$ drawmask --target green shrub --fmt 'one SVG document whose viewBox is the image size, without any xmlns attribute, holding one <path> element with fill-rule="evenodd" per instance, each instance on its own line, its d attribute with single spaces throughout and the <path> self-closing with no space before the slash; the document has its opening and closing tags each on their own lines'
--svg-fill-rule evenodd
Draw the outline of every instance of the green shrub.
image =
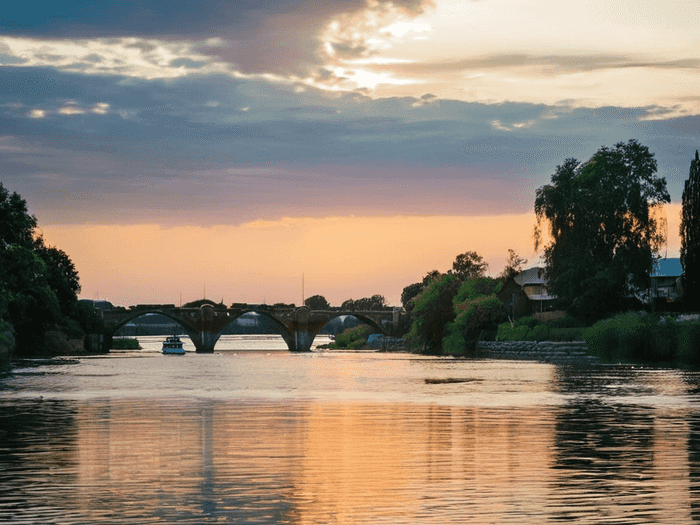
<svg viewBox="0 0 700 525">
<path fill-rule="evenodd" d="M 677 328 L 674 322 L 668 318 L 658 318 L 650 314 L 643 313 L 627 312 L 608 319 L 602 320 L 585 330 L 583 335 L 590 351 L 604 360 L 613 361 L 628 361 L 669 362 L 674 360 L 677 355 L 678 343 Z"/>
<path fill-rule="evenodd" d="M 519 341 L 524 339 L 529 331 L 529 329 L 526 325 L 524 326 L 511 326 L 510 323 L 503 323 L 498 326 L 496 337 L 496 341 Z"/>
<path fill-rule="evenodd" d="M 449 335 L 443 339 L 443 352 L 448 355 L 459 356 L 465 354 L 466 342 L 461 332 L 457 330 L 453 330 L 449 325 L 448 330 Z"/>
<path fill-rule="evenodd" d="M 112 341 L 112 349 L 118 349 L 122 350 L 127 349 L 140 349 L 142 348 L 136 338 L 114 338 Z"/>
<path fill-rule="evenodd" d="M 367 325 L 363 324 L 356 327 L 345 330 L 336 336 L 335 342 L 330 344 L 328 348 L 337 348 L 358 349 L 364 347 L 370 334 L 373 332 L 372 328 Z"/>
<path fill-rule="evenodd" d="M 529 316 L 525 316 L 516 320 L 515 323 L 516 326 L 526 326 L 529 328 L 535 328 L 533 327 L 543 324 L 539 320 L 533 317 Z"/>
<path fill-rule="evenodd" d="M 478 296 L 455 306 L 457 314 L 454 322 L 447 325 L 446 330 L 447 335 L 443 339 L 443 350 L 453 355 L 461 354 L 474 351 L 479 334 L 484 330 L 497 328 L 499 322 L 506 318 L 506 311 L 504 305 L 494 294 L 486 296 Z M 459 333 L 460 337 L 455 336 L 454 333 Z M 449 344 L 449 348 L 445 348 L 445 344 Z"/>
<path fill-rule="evenodd" d="M 531 341 L 544 341 L 549 339 L 549 331 L 546 325 L 541 324 L 535 326 L 530 329 L 525 337 L 526 340 Z"/>
<path fill-rule="evenodd" d="M 563 317 L 551 320 L 546 324 L 551 328 L 582 328 L 586 325 L 583 322 L 574 317 L 568 315 Z"/>
<path fill-rule="evenodd" d="M 583 333 L 585 328 L 549 328 L 549 341 L 580 341 L 584 340 Z"/>
<path fill-rule="evenodd" d="M 679 360 L 690 365 L 700 365 L 700 323 L 686 323 L 678 325 L 677 332 L 678 350 L 677 352 Z"/>
</svg>

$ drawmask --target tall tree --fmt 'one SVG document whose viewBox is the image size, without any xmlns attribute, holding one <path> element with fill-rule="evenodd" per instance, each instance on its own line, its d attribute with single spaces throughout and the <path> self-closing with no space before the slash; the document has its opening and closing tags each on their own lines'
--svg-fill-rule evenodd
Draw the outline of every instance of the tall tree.
<svg viewBox="0 0 700 525">
<path fill-rule="evenodd" d="M 456 274 L 445 274 L 440 277 L 431 281 L 414 300 L 414 307 L 412 312 L 413 322 L 411 332 L 408 336 L 409 341 L 415 345 L 421 347 L 424 352 L 438 353 L 442 351 L 443 338 L 447 324 L 453 321 L 455 317 L 453 299 L 461 286 L 462 282 Z"/>
<path fill-rule="evenodd" d="M 635 140 L 617 143 L 613 148 L 602 147 L 583 165 L 571 157 L 558 167 L 549 184 L 536 191 L 535 210 L 537 221 L 535 229 L 535 248 L 542 246 L 544 226 L 548 229 L 550 241 L 544 248 L 544 254 L 548 287 L 574 315 L 591 320 L 623 307 L 624 299 L 635 290 L 647 289 L 654 262 L 665 239 L 665 223 L 657 212 L 662 204 L 670 202 L 665 179 L 656 175 L 657 165 L 652 152 Z"/>
<path fill-rule="evenodd" d="M 469 251 L 458 255 L 453 263 L 453 271 L 461 280 L 465 280 L 476 277 L 483 277 L 488 267 L 487 263 L 483 261 L 483 257 L 478 254 L 474 251 Z"/>
<path fill-rule="evenodd" d="M 77 293 L 81 290 L 77 272 L 67 253 L 54 247 L 47 246 L 42 237 L 36 235 L 37 219 L 29 213 L 26 202 L 15 191 L 11 194 L 0 182 L 0 317 L 12 323 L 16 336 L 18 353 L 39 353 L 43 347 L 43 338 L 46 330 L 57 324 L 62 329 L 80 332 L 82 321 L 89 321 L 89 317 L 78 311 Z"/>
<path fill-rule="evenodd" d="M 512 249 L 508 249 L 509 254 L 506 261 L 506 265 L 499 276 L 505 279 L 510 277 L 514 277 L 521 271 L 523 266 L 528 263 L 527 259 L 523 259 Z"/>
<path fill-rule="evenodd" d="M 685 182 L 684 190 L 682 196 L 682 207 L 680 233 L 681 239 L 681 262 L 684 272 L 684 295 L 688 305 L 695 310 L 700 304 L 700 158 L 696 149 L 695 159 L 691 163 L 689 177 Z"/>
</svg>

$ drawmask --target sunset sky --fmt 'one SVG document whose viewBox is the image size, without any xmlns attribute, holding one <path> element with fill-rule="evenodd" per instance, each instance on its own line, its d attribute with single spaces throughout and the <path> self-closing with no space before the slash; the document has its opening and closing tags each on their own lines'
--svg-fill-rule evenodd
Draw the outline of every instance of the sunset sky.
<svg viewBox="0 0 700 525">
<path fill-rule="evenodd" d="M 397 305 L 402 289 L 432 270 L 448 271 L 456 255 L 471 249 L 485 256 L 494 275 L 502 270 L 509 247 L 536 263 L 532 239 L 534 193 L 569 156 L 585 161 L 601 146 L 635 138 L 653 151 L 674 203 L 666 209 L 669 226 L 668 256 L 678 256 L 678 206 L 694 153 L 700 146 L 700 12 L 696 0 L 577 0 L 377 1 L 161 1 L 119 2 L 66 0 L 58 2 L 13 2 L 0 13 L 0 182 L 26 199 L 48 243 L 67 251 L 80 273 L 83 297 L 106 299 L 120 305 L 188 301 L 206 297 L 227 302 L 301 302 L 302 273 L 306 295 L 323 294 L 332 304 L 380 293 Z"/>
</svg>

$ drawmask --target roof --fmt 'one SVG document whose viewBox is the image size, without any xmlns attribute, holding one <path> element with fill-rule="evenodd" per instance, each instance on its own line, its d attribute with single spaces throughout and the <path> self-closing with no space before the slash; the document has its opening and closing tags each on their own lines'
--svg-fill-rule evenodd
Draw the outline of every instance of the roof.
<svg viewBox="0 0 700 525">
<path fill-rule="evenodd" d="M 544 284 L 543 275 L 544 277 L 544 268 L 538 267 L 535 267 L 523 270 L 517 274 L 514 278 L 515 282 L 519 285 L 522 286 L 527 283 L 528 284 Z"/>
<path fill-rule="evenodd" d="M 657 261 L 655 268 L 652 272 L 651 277 L 680 277 L 683 273 L 682 265 L 681 265 L 680 258 L 666 258 Z"/>
</svg>

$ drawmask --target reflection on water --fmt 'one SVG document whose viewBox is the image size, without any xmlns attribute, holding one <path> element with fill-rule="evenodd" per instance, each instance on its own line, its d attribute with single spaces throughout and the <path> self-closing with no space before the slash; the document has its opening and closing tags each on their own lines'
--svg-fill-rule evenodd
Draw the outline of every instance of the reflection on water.
<svg viewBox="0 0 700 525">
<path fill-rule="evenodd" d="M 239 354 L 81 359 L 80 364 L 24 369 L 0 381 L 0 523 L 373 523 L 538 523 L 563 521 L 579 523 L 692 523 L 700 521 L 698 474 L 700 470 L 700 426 L 697 373 L 613 368 L 582 370 L 532 363 L 450 360 L 391 354 Z"/>
</svg>

